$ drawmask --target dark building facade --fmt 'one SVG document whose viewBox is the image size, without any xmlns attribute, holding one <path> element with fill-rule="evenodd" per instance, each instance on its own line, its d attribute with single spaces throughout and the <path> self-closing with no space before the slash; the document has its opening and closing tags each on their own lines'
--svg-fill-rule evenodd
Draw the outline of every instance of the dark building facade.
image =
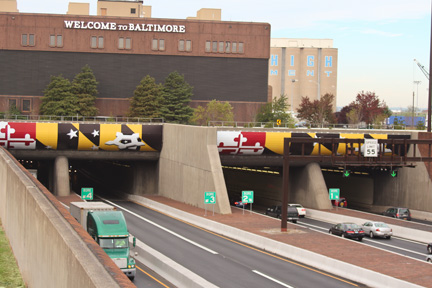
<svg viewBox="0 0 432 288">
<path fill-rule="evenodd" d="M 184 75 L 186 81 L 194 87 L 191 107 L 203 105 L 212 100 L 229 101 L 234 108 L 236 121 L 252 121 L 258 108 L 268 101 L 268 63 L 270 51 L 270 25 L 266 23 L 254 23 L 218 21 L 130 18 L 66 15 L 9 13 L 0 13 L 0 111 L 7 111 L 13 103 L 25 114 L 38 114 L 41 98 L 44 90 L 50 82 L 50 77 L 60 75 L 71 80 L 87 63 L 93 71 L 99 83 L 97 105 L 100 115 L 109 116 L 125 116 L 129 108 L 129 100 L 141 79 L 147 75 L 154 77 L 157 83 L 162 83 L 169 73 L 176 71 Z"/>
</svg>

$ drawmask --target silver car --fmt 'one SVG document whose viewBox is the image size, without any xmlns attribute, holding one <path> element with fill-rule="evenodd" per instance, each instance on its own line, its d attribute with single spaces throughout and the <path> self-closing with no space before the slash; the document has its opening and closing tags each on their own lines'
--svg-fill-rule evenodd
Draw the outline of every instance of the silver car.
<svg viewBox="0 0 432 288">
<path fill-rule="evenodd" d="M 372 238 L 376 237 L 380 237 L 388 239 L 390 239 L 393 234 L 392 230 L 386 223 L 382 222 L 380 222 L 368 221 L 363 224 L 362 227 L 366 235 L 370 236 Z"/>
</svg>

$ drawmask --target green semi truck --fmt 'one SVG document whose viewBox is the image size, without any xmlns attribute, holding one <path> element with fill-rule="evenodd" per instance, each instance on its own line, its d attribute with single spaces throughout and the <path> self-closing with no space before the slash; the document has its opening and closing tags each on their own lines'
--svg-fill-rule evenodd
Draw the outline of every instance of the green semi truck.
<svg viewBox="0 0 432 288">
<path fill-rule="evenodd" d="M 70 211 L 72 215 L 77 219 L 90 235 L 101 247 L 120 269 L 132 280 L 135 278 L 136 272 L 135 259 L 130 255 L 129 234 L 127 227 L 126 221 L 122 212 L 117 210 L 112 206 L 102 202 L 71 202 Z M 135 236 L 133 239 L 133 245 L 135 248 Z"/>
</svg>

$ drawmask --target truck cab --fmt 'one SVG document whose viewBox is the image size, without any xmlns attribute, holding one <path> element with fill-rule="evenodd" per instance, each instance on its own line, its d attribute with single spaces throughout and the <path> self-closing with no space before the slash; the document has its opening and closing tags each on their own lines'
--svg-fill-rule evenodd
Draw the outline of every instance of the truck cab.
<svg viewBox="0 0 432 288">
<path fill-rule="evenodd" d="M 87 217 L 87 231 L 90 235 L 101 247 L 122 271 L 132 280 L 135 278 L 136 273 L 135 260 L 130 255 L 129 238 L 129 234 L 124 216 L 121 211 L 89 211 Z"/>
</svg>

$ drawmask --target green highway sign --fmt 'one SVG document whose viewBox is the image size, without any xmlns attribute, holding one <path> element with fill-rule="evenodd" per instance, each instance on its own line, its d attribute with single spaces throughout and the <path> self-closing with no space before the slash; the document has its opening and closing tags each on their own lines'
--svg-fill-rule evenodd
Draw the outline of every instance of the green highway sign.
<svg viewBox="0 0 432 288">
<path fill-rule="evenodd" d="M 93 188 L 81 188 L 81 199 L 84 200 L 93 200 Z"/>
<path fill-rule="evenodd" d="M 204 199 L 204 203 L 207 204 L 215 204 L 216 202 L 216 192 L 205 192 Z"/>
<path fill-rule="evenodd" d="M 252 191 L 242 191 L 242 202 L 245 203 L 253 203 L 254 198 L 253 196 L 254 192 Z"/>
<path fill-rule="evenodd" d="M 338 200 L 340 196 L 340 189 L 338 188 L 329 188 L 329 199 L 332 200 Z"/>
</svg>

